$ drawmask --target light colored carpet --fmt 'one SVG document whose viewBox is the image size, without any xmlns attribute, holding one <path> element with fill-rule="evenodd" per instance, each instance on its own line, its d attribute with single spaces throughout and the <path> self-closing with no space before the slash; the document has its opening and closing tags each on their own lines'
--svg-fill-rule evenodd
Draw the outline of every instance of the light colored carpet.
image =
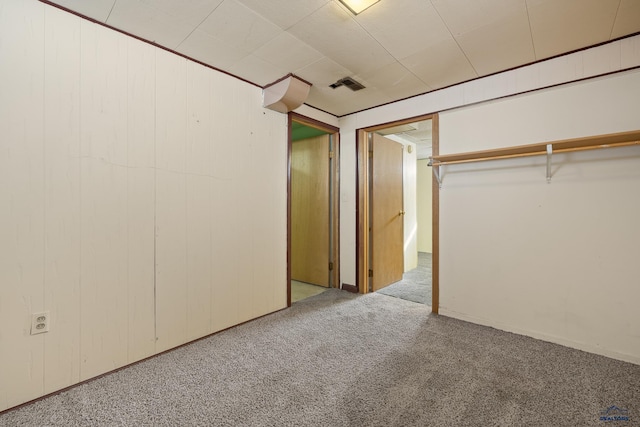
<svg viewBox="0 0 640 427">
<path fill-rule="evenodd" d="M 291 283 L 291 302 L 294 303 L 302 300 L 319 294 L 330 288 L 320 286 L 292 280 Z"/>
<path fill-rule="evenodd" d="M 614 405 L 627 411 L 633 421 L 608 425 L 636 425 L 640 416 L 640 366 L 432 314 L 426 306 L 376 293 L 361 295 L 330 289 L 279 312 L 229 330 L 0 416 L 1 426 L 409 426 L 598 426 L 601 412 Z"/>
<path fill-rule="evenodd" d="M 432 253 L 418 252 L 418 267 L 403 274 L 403 279 L 382 289 L 377 292 L 398 298 L 431 306 L 432 302 Z"/>
</svg>

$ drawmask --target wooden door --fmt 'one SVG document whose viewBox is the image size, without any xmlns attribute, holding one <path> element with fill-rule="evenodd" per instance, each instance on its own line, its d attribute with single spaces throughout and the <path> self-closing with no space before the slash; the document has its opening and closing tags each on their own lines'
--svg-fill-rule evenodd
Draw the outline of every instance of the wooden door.
<svg viewBox="0 0 640 427">
<path fill-rule="evenodd" d="M 370 190 L 371 198 L 371 280 L 372 291 L 376 291 L 388 285 L 401 280 L 404 272 L 404 243 L 403 225 L 404 221 L 403 198 L 403 145 L 374 133 L 371 145 L 372 156 L 370 164 L 372 181 Z"/>
<path fill-rule="evenodd" d="M 329 286 L 330 224 L 330 189 L 329 185 L 330 161 L 329 155 L 330 147 L 329 134 L 292 142 L 291 165 L 291 279 L 327 287 Z"/>
</svg>

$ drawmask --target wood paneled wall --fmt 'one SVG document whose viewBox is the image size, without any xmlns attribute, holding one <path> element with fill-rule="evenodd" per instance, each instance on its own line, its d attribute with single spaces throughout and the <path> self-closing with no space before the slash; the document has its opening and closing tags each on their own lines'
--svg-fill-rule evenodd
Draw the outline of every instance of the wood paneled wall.
<svg viewBox="0 0 640 427">
<path fill-rule="evenodd" d="M 260 89 L 165 51 L 33 0 L 2 0 L 0 14 L 0 411 L 220 330 L 286 307 L 286 116 L 262 108 Z M 30 336 L 31 313 L 46 310 L 51 312 L 50 333 Z"/>
</svg>

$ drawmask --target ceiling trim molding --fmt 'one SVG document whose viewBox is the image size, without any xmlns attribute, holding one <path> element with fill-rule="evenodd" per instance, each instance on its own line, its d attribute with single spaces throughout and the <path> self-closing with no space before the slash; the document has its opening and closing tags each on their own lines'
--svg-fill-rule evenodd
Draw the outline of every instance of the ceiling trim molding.
<svg viewBox="0 0 640 427">
<path fill-rule="evenodd" d="M 58 9 L 76 16 L 80 18 L 101 26 L 135 39 L 183 58 L 213 70 L 224 74 L 244 82 L 251 85 L 262 89 L 262 86 L 224 70 L 220 69 L 184 54 L 151 41 L 114 27 L 110 25 L 72 10 L 48 0 L 37 0 L 44 4 Z"/>
<path fill-rule="evenodd" d="M 517 66 L 495 72 L 436 89 L 409 96 L 355 111 L 339 115 L 330 112 L 305 102 L 304 105 L 335 117 L 339 119 L 355 114 L 414 98 L 454 87 L 481 79 L 533 65 L 612 43 L 622 40 L 640 35 L 640 31 L 606 41 L 584 47 Z M 184 54 L 110 25 L 72 10 L 48 0 L 38 0 L 39 2 L 71 14 L 88 21 L 130 37 L 188 60 L 241 81 L 258 88 L 263 89 L 277 82 L 264 86 L 261 85 L 206 63 Z M 490 99 L 498 99 L 539 90 L 558 86 L 569 83 L 578 82 L 590 79 L 623 72 L 635 69 L 640 67 L 634 66 L 628 68 L 568 81 L 513 94 L 492 98 Z M 472 105 L 477 103 L 464 104 L 467 105 Z M 449 110 L 457 107 L 446 109 Z"/>
<path fill-rule="evenodd" d="M 451 107 L 423 113 L 420 116 L 430 115 L 455 110 L 459 108 L 473 106 L 492 101 L 505 99 L 557 87 L 596 79 L 612 75 L 621 74 L 631 71 L 640 70 L 640 65 L 634 66 L 619 70 L 599 74 L 582 78 L 544 86 L 520 92 L 485 99 L 478 101 L 461 104 Z M 390 102 L 358 111 L 353 113 L 346 114 L 341 116 L 336 116 L 340 119 L 350 115 L 355 114 L 409 99 L 419 96 L 426 95 L 430 93 L 434 93 L 437 91 L 427 92 L 427 93 L 406 98 L 396 101 Z M 443 90 L 456 85 L 436 90 Z M 379 125 L 369 126 L 369 127 L 373 128 Z M 392 121 L 390 123 L 394 123 L 397 121 Z"/>
<path fill-rule="evenodd" d="M 336 115 L 332 113 L 328 113 L 340 118 L 370 110 L 432 93 L 436 93 L 440 91 L 496 75 L 512 71 L 529 66 L 570 55 L 579 52 L 584 51 L 609 44 L 622 40 L 640 35 L 640 32 L 630 34 L 604 42 L 599 43 L 560 54 L 503 70 L 464 81 L 433 90 L 414 95 L 409 96 L 393 101 L 388 102 L 341 115 Z M 564 84 L 582 81 L 590 79 L 632 70 L 640 67 L 634 66 L 628 68 L 586 77 L 557 84 L 541 87 L 535 89 L 490 99 L 499 99 L 520 94 L 527 93 L 542 89 L 559 86 Z M 311 107 L 324 111 L 317 107 L 307 104 Z M 473 105 L 474 103 L 464 105 Z"/>
<path fill-rule="evenodd" d="M 337 118 L 350 115 L 355 113 L 350 113 L 343 115 L 343 116 L 339 116 L 334 113 L 332 113 L 330 112 L 305 102 L 303 105 L 305 105 L 318 111 L 321 112 L 328 114 Z M 378 108 L 376 107 L 370 107 L 373 108 Z M 391 101 L 394 102 L 398 102 L 396 101 Z"/>
<path fill-rule="evenodd" d="M 292 73 L 290 73 L 270 83 L 261 88 L 266 89 L 290 77 L 292 77 L 310 86 L 314 86 L 311 83 L 304 79 Z"/>
</svg>

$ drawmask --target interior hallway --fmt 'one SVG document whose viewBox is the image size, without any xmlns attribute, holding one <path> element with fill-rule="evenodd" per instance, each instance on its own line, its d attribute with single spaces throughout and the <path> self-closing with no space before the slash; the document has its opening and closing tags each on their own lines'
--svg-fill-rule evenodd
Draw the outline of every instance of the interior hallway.
<svg viewBox="0 0 640 427">
<path fill-rule="evenodd" d="M 378 291 L 378 293 L 431 306 L 432 302 L 432 253 L 418 252 L 418 265 L 415 269 L 405 272 L 401 281 L 392 284 Z"/>
<path fill-rule="evenodd" d="M 325 292 L 328 288 L 320 286 L 302 282 L 294 280 L 291 280 L 291 302 L 294 303 L 319 294 Z"/>
</svg>

